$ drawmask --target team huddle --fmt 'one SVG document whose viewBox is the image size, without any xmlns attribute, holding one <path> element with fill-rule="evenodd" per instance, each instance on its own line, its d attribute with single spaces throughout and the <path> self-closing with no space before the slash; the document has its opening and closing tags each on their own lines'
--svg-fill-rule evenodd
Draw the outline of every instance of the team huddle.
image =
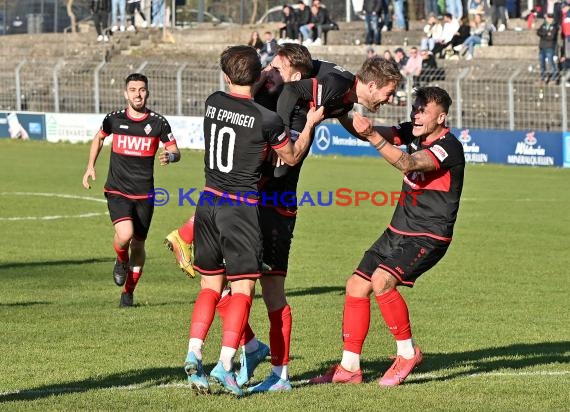
<svg viewBox="0 0 570 412">
<path fill-rule="evenodd" d="M 370 294 L 374 295 L 384 321 L 396 342 L 397 352 L 393 364 L 378 381 L 381 386 L 399 386 L 422 361 L 422 352 L 413 339 L 407 306 L 397 286 L 412 287 L 418 277 L 436 264 L 445 254 L 451 241 L 462 189 L 465 160 L 461 143 L 451 133 L 446 120 L 452 102 L 447 92 L 435 86 L 416 89 L 409 121 L 391 127 L 374 125 L 371 120 L 351 110 L 356 102 L 372 112 L 391 101 L 402 78 L 396 65 L 379 57 L 367 58 L 356 75 L 332 63 L 313 59 L 305 46 L 289 43 L 282 45 L 271 63 L 263 69 L 256 50 L 248 46 L 229 46 L 219 57 L 228 92 L 213 92 L 205 101 L 204 130 L 205 202 L 200 201 L 186 223 L 166 236 L 165 244 L 174 253 L 178 266 L 191 277 L 200 274 L 201 286 L 192 311 L 188 348 L 184 368 L 190 386 L 196 393 L 209 393 L 214 382 L 233 395 L 292 390 L 289 367 L 293 315 L 286 298 L 285 283 L 298 207 L 281 203 L 282 192 L 296 193 L 301 169 L 313 139 L 315 127 L 324 119 L 337 118 L 350 134 L 373 145 L 385 160 L 403 173 L 402 193 L 414 193 L 414 202 L 398 202 L 389 226 L 369 248 L 347 282 L 342 325 L 344 347 L 341 362 L 308 383 L 362 383 L 360 355 L 370 324 Z M 87 169 L 82 180 L 85 188 L 90 188 L 88 178 L 95 179 L 95 163 L 106 136 L 114 136 L 105 194 L 115 233 L 113 242 L 117 255 L 113 273 L 114 282 L 123 288 L 119 306 L 133 307 L 133 293 L 142 273 L 145 257 L 144 244 L 153 214 L 152 203 L 146 198 L 153 188 L 153 162 L 161 141 L 165 149 L 158 155 L 161 166 L 180 161 L 180 154 L 166 118 L 146 108 L 149 81 L 143 74 L 128 75 L 125 92 L 128 108 L 107 115 L 91 146 Z M 222 342 L 218 363 L 208 374 L 203 367 L 202 348 L 217 311 L 223 321 Z M 248 320 L 258 279 L 269 318 L 269 345 L 258 340 Z M 272 367 L 266 379 L 248 387 L 256 368 L 270 354 Z M 211 202 L 222 197 L 236 198 L 248 192 L 248 202 Z M 264 192 L 275 193 L 271 202 L 258 202 Z M 117 141 L 137 142 L 126 151 Z M 241 345 L 238 370 L 233 363 Z"/>
</svg>

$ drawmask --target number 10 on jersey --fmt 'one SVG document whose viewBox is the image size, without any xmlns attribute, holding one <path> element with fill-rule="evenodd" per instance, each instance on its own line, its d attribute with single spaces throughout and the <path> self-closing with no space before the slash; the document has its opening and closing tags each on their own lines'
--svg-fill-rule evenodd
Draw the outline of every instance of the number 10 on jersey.
<svg viewBox="0 0 570 412">
<path fill-rule="evenodd" d="M 217 125 L 212 122 L 210 132 L 209 157 L 209 169 L 216 169 L 224 173 L 229 173 L 233 167 L 233 159 L 236 135 L 235 131 L 232 127 L 224 126 L 217 131 Z M 225 152 L 225 159 L 223 157 Z"/>
</svg>

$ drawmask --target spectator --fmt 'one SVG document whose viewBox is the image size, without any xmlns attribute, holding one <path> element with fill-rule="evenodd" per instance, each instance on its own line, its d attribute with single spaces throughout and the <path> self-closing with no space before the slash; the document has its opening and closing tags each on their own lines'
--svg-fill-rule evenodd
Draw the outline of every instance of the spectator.
<svg viewBox="0 0 570 412">
<path fill-rule="evenodd" d="M 264 34 L 264 43 L 259 53 L 262 66 L 263 67 L 267 66 L 272 60 L 276 53 L 278 45 L 277 42 L 273 36 L 272 32 L 266 31 Z"/>
<path fill-rule="evenodd" d="M 475 46 L 483 44 L 483 39 L 486 38 L 488 43 L 489 38 L 491 29 L 483 18 L 481 14 L 475 14 L 473 21 L 469 24 L 471 24 L 471 33 L 469 37 L 461 44 L 454 47 L 454 50 L 461 54 L 466 53 L 465 59 L 468 60 L 472 59 L 474 55 Z"/>
<path fill-rule="evenodd" d="M 114 32 L 118 30 L 125 31 L 126 27 L 126 0 L 111 0 L 111 12 L 112 18 L 111 16 L 112 26 L 111 31 Z"/>
<path fill-rule="evenodd" d="M 446 11 L 453 16 L 454 19 L 460 19 L 463 15 L 463 7 L 462 0 L 446 0 Z"/>
<path fill-rule="evenodd" d="M 307 45 L 312 43 L 312 30 L 314 25 L 311 21 L 312 14 L 311 13 L 311 8 L 307 7 L 303 0 L 298 0 L 298 7 L 299 5 L 297 16 L 298 31 L 302 37 L 303 44 Z"/>
<path fill-rule="evenodd" d="M 320 0 L 314 0 L 311 8 L 313 27 L 313 36 L 315 36 L 315 27 L 316 29 L 316 37 L 313 38 L 313 45 L 325 45 L 328 31 L 333 30 L 338 30 L 338 26 L 330 17 L 327 9 L 321 5 Z"/>
<path fill-rule="evenodd" d="M 396 48 L 394 52 L 394 60 L 396 63 L 400 71 L 402 71 L 408 60 L 408 58 L 403 48 Z"/>
<path fill-rule="evenodd" d="M 148 24 L 147 25 L 147 20 L 145 15 L 141 9 L 141 0 L 127 0 L 127 13 L 130 18 L 130 24 L 127 28 L 128 31 L 136 31 L 135 18 L 135 12 L 139 11 L 138 12 L 143 21 L 142 27 L 146 28 Z"/>
<path fill-rule="evenodd" d="M 165 26 L 166 7 L 165 0 L 152 0 L 152 7 L 151 11 L 152 15 L 152 27 L 156 27 L 161 28 Z"/>
<path fill-rule="evenodd" d="M 561 9 L 562 13 L 561 20 L 561 33 L 562 37 L 561 56 L 560 60 L 561 64 L 561 69 L 565 71 L 570 70 L 570 2 L 567 1 L 563 4 Z"/>
<path fill-rule="evenodd" d="M 439 16 L 440 14 L 436 0 L 425 0 L 424 3 L 424 12 L 426 17 L 429 17 L 430 15 Z"/>
<path fill-rule="evenodd" d="M 365 43 L 368 45 L 374 44 L 378 45 L 381 44 L 381 36 L 379 24 L 379 17 L 382 4 L 382 0 L 364 0 L 363 5 L 363 10 L 365 17 Z"/>
<path fill-rule="evenodd" d="M 489 0 L 492 7 L 492 22 L 497 31 L 501 32 L 507 29 L 507 22 L 508 16 L 506 6 L 507 0 Z M 499 25 L 499 21 L 501 22 Z"/>
<path fill-rule="evenodd" d="M 421 49 L 425 49 L 431 51 L 434 47 L 436 39 L 440 39 L 443 28 L 441 24 L 437 18 L 433 13 L 428 16 L 428 22 L 424 27 L 423 31 L 425 35 L 421 40 L 420 45 Z"/>
<path fill-rule="evenodd" d="M 422 58 L 418 51 L 417 47 L 414 46 L 409 49 L 409 57 L 405 65 L 401 70 L 402 76 L 419 76 L 422 68 Z"/>
<path fill-rule="evenodd" d="M 262 40 L 260 39 L 259 34 L 257 31 L 252 31 L 254 32 L 251 32 L 250 38 L 247 44 L 248 45 L 254 47 L 257 51 L 259 53 L 263 47 L 264 45 Z"/>
<path fill-rule="evenodd" d="M 297 17 L 293 9 L 288 5 L 284 5 L 282 11 L 282 21 L 279 26 L 280 30 L 280 36 L 281 38 L 289 41 L 298 39 Z"/>
<path fill-rule="evenodd" d="M 370 58 L 376 56 L 376 53 L 374 49 L 375 48 L 369 47 L 366 50 L 366 58 Z"/>
<path fill-rule="evenodd" d="M 460 25 L 459 21 L 453 17 L 450 13 L 445 13 L 443 18 L 444 20 L 443 28 L 441 34 L 438 38 L 435 38 L 434 46 L 432 49 L 432 53 L 440 58 L 444 58 L 444 50 L 451 44 L 452 40 L 456 35 L 459 31 Z"/>
<path fill-rule="evenodd" d="M 381 6 L 382 12 L 381 23 L 382 29 L 380 30 L 384 32 L 388 31 L 392 30 L 393 21 L 392 23 L 392 17 L 390 9 L 390 0 L 381 0 L 382 2 L 382 8 Z"/>
<path fill-rule="evenodd" d="M 558 77 L 558 68 L 554 61 L 554 56 L 556 49 L 558 33 L 559 28 L 553 21 L 554 17 L 552 13 L 548 13 L 546 16 L 544 21 L 537 31 L 537 35 L 540 37 L 539 44 L 539 58 L 541 82 L 552 84 L 555 84 Z M 546 66 L 547 62 L 552 72 L 549 76 L 546 71 Z"/>
<path fill-rule="evenodd" d="M 383 58 L 386 60 L 395 62 L 394 56 L 390 50 L 386 49 L 383 53 Z"/>
<path fill-rule="evenodd" d="M 406 30 L 406 21 L 404 9 L 404 0 L 392 0 L 393 11 L 395 22 L 395 30 L 400 31 Z"/>
<path fill-rule="evenodd" d="M 468 10 L 468 14 L 471 18 L 476 15 L 480 15 L 483 16 L 487 13 L 486 6 L 486 0 L 470 0 L 469 3 Z"/>
<path fill-rule="evenodd" d="M 97 42 L 105 41 L 105 42 L 109 41 L 108 32 L 108 28 L 109 14 L 111 7 L 110 0 L 92 0 L 90 9 L 93 14 L 93 19 L 97 36 Z"/>
</svg>

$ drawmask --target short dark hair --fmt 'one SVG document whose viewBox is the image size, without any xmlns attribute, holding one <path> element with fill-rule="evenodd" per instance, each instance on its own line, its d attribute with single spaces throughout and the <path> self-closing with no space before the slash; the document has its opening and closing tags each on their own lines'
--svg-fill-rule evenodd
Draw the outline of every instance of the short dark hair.
<svg viewBox="0 0 570 412">
<path fill-rule="evenodd" d="M 234 85 L 252 85 L 258 80 L 262 68 L 258 53 L 257 53 L 256 49 L 250 46 L 240 45 L 226 48 L 222 53 L 220 59 L 220 65 L 222 70 L 229 78 Z"/>
<path fill-rule="evenodd" d="M 276 54 L 280 56 L 284 57 L 288 59 L 292 67 L 301 72 L 302 76 L 308 75 L 313 69 L 312 57 L 306 46 L 294 43 L 283 43 L 278 49 Z"/>
<path fill-rule="evenodd" d="M 379 56 L 373 56 L 365 60 L 360 70 L 357 72 L 356 77 L 362 82 L 367 83 L 372 81 L 376 83 L 376 86 L 380 88 L 390 83 L 394 83 L 399 84 L 402 80 L 402 75 L 396 63 Z"/>
<path fill-rule="evenodd" d="M 419 100 L 427 104 L 428 103 L 432 102 L 436 104 L 441 107 L 446 114 L 449 112 L 449 109 L 452 104 L 452 100 L 447 91 L 439 87 L 433 86 L 428 87 L 419 87 L 414 90 L 414 97 Z"/>
<path fill-rule="evenodd" d="M 148 88 L 148 78 L 144 74 L 138 73 L 131 73 L 126 77 L 125 82 L 125 87 L 127 87 L 129 82 L 134 81 L 141 81 L 145 83 L 145 87 Z"/>
</svg>

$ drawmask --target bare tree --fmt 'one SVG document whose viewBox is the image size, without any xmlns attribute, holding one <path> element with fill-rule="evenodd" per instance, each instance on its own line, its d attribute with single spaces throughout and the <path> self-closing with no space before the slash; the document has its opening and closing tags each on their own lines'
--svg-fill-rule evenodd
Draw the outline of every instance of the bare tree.
<svg viewBox="0 0 570 412">
<path fill-rule="evenodd" d="M 72 8 L 74 1 L 75 0 L 67 0 L 66 8 L 68 16 L 70 20 L 72 33 L 76 33 L 76 17 L 74 13 Z"/>
</svg>

